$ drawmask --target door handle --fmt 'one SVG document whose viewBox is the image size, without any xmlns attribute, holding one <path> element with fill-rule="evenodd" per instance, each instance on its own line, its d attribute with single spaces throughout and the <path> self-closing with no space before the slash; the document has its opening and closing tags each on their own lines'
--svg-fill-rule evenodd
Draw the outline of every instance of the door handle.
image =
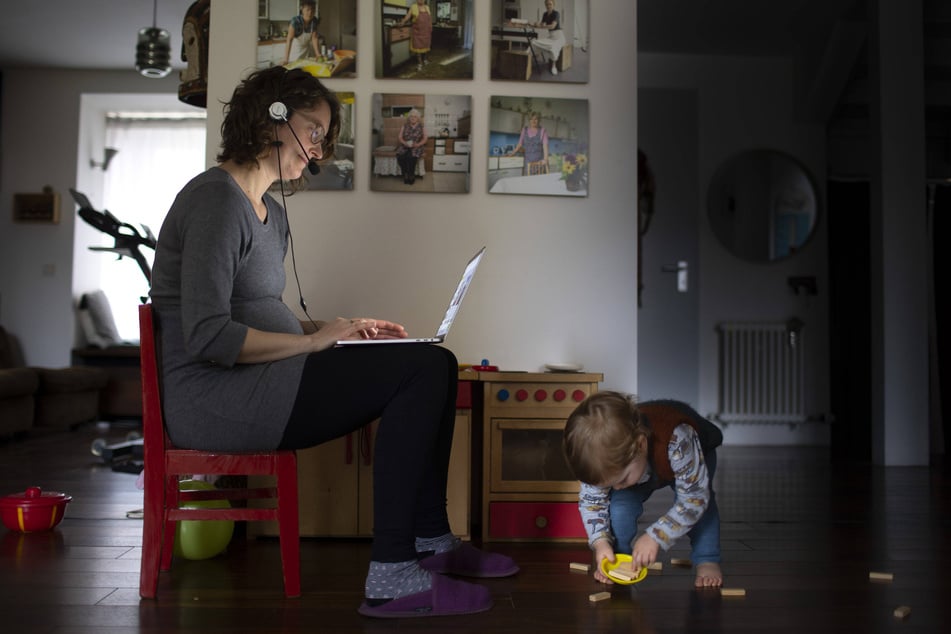
<svg viewBox="0 0 951 634">
<path fill-rule="evenodd" d="M 677 273 L 677 288 L 678 292 L 688 292 L 688 281 L 689 267 L 687 261 L 679 261 L 675 264 L 665 265 L 661 266 L 661 272 L 666 273 Z"/>
</svg>

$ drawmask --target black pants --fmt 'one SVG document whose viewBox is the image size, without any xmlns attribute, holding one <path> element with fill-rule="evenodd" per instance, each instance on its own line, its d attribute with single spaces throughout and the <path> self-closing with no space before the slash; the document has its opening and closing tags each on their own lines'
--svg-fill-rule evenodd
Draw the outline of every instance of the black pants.
<svg viewBox="0 0 951 634">
<path fill-rule="evenodd" d="M 393 344 L 362 347 L 336 348 L 308 355 L 295 404 L 281 443 L 281 448 L 306 448 L 343 436 L 362 427 L 376 418 L 380 418 L 373 450 L 373 481 L 374 537 L 370 559 L 381 562 L 397 562 L 415 559 L 415 537 L 437 537 L 450 531 L 446 507 L 446 490 L 455 416 L 458 364 L 452 352 L 440 346 L 425 344 Z M 335 509 L 320 509 L 331 514 Z"/>
<path fill-rule="evenodd" d="M 409 152 L 397 154 L 397 161 L 404 179 L 404 181 L 408 181 L 412 182 L 415 178 L 416 174 L 416 165 L 418 159 Z"/>
</svg>

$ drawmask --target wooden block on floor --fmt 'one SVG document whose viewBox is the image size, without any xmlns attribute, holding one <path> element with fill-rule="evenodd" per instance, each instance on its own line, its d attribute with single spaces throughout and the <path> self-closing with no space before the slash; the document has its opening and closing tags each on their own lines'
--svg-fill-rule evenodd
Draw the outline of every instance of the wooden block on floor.
<svg viewBox="0 0 951 634">
<path fill-rule="evenodd" d="M 502 77 L 508 79 L 526 80 L 530 79 L 532 71 L 532 59 L 530 51 L 504 50 L 500 52 L 499 72 Z"/>
<path fill-rule="evenodd" d="M 590 571 L 590 565 L 585 563 L 575 562 L 570 562 L 569 569 L 573 571 L 578 571 L 586 573 Z"/>
<path fill-rule="evenodd" d="M 876 581 L 892 581 L 894 577 L 892 573 L 884 572 L 879 572 L 873 571 L 869 573 L 869 579 Z"/>
<path fill-rule="evenodd" d="M 663 567 L 663 563 L 661 562 L 655 562 L 649 565 L 646 567 L 650 570 L 655 571 L 662 571 Z"/>
<path fill-rule="evenodd" d="M 593 602 L 597 602 L 605 600 L 610 599 L 612 593 L 604 591 L 605 592 L 600 592 L 589 595 L 589 601 Z"/>
<path fill-rule="evenodd" d="M 745 597 L 746 593 L 746 590 L 741 588 L 721 588 L 720 591 L 721 596 L 726 597 Z"/>
<path fill-rule="evenodd" d="M 903 605 L 896 608 L 893 613 L 895 617 L 899 619 L 903 619 L 907 618 L 910 614 L 911 610 L 910 606 Z"/>
<path fill-rule="evenodd" d="M 689 568 L 692 567 L 692 562 L 688 559 L 675 559 L 677 558 L 669 560 L 672 566 Z"/>
</svg>

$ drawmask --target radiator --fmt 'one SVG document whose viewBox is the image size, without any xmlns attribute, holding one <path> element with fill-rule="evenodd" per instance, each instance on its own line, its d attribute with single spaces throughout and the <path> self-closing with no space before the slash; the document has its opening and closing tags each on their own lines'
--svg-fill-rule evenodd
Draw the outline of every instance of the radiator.
<svg viewBox="0 0 951 634">
<path fill-rule="evenodd" d="M 803 327 L 797 319 L 789 322 L 767 323 L 722 323 L 717 326 L 719 338 L 719 410 L 713 417 L 724 423 L 798 423 L 806 421 L 804 391 Z"/>
</svg>

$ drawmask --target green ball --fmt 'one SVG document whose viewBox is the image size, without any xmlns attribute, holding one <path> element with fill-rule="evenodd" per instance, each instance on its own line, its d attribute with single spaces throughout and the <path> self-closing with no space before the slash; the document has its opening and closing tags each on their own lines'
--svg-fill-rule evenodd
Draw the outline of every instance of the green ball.
<svg viewBox="0 0 951 634">
<path fill-rule="evenodd" d="M 230 520 L 183 520 L 177 522 L 173 555 L 190 560 L 201 560 L 215 557 L 226 549 L 233 535 L 234 522 Z M 191 501 L 183 504 L 181 508 L 230 508 L 228 500 L 208 500 L 206 501 Z M 179 483 L 180 491 L 212 490 L 215 486 L 203 481 L 185 480 Z"/>
</svg>

